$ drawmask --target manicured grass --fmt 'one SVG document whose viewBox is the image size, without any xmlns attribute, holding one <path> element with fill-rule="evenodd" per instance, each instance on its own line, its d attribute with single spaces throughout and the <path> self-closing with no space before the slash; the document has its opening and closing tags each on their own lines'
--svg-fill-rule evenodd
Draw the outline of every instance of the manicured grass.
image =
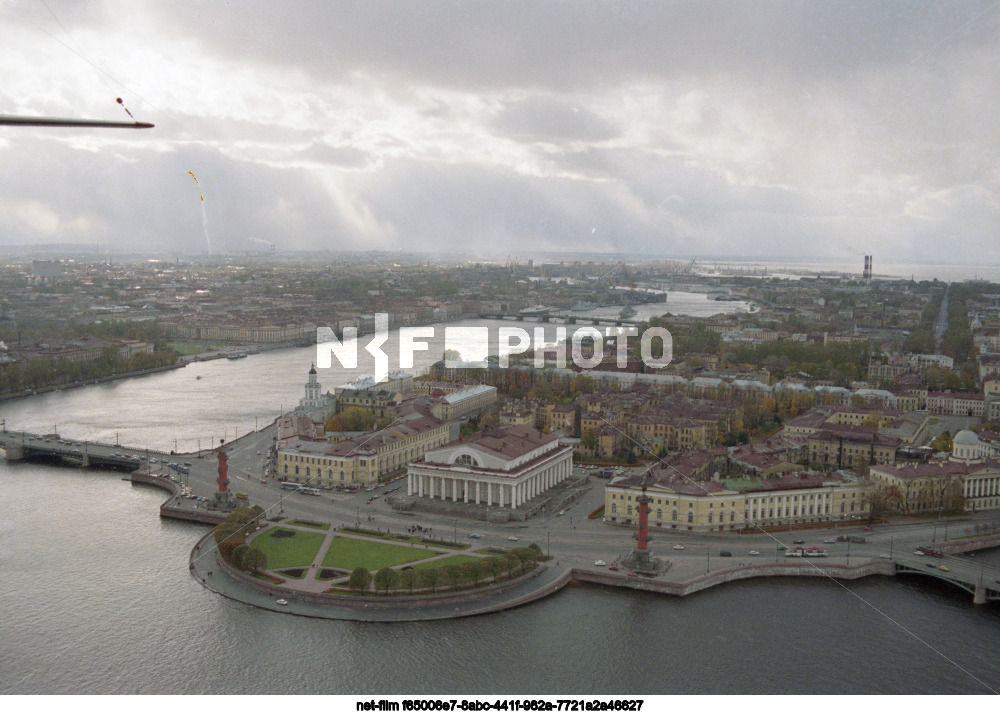
<svg viewBox="0 0 1000 715">
<path fill-rule="evenodd" d="M 338 530 L 340 533 L 370 536 L 385 540 L 389 540 L 418 545 L 422 545 L 427 544 L 438 548 L 455 549 L 464 549 L 470 546 L 467 544 L 438 540 L 411 535 L 398 534 L 366 529 L 359 529 L 352 527 L 345 527 Z"/>
<path fill-rule="evenodd" d="M 312 529 L 329 530 L 331 524 L 299 519 L 295 519 L 288 522 L 289 525 L 298 526 Z"/>
<path fill-rule="evenodd" d="M 361 566 L 373 572 L 381 568 L 395 566 L 441 554 L 443 552 L 426 549 L 343 537 L 338 536 L 334 538 L 322 562 L 322 566 L 350 570 Z"/>
<path fill-rule="evenodd" d="M 414 565 L 414 570 L 418 570 L 425 569 L 442 567 L 454 564 L 460 564 L 471 561 L 477 560 L 477 557 L 463 554 L 459 554 L 439 559 Z"/>
<path fill-rule="evenodd" d="M 474 552 L 475 553 L 483 554 L 493 556 L 502 556 L 507 554 L 509 552 L 506 550 L 500 549 L 493 547 L 488 547 L 479 549 Z"/>
<path fill-rule="evenodd" d="M 273 539 L 272 535 L 279 527 L 271 527 L 252 540 L 251 545 L 260 549 L 268 556 L 268 570 L 279 569 L 298 566 L 307 567 L 311 564 L 324 540 L 325 535 L 320 533 L 287 529 L 289 527 L 280 527 L 283 531 L 295 531 L 295 537 Z"/>
</svg>

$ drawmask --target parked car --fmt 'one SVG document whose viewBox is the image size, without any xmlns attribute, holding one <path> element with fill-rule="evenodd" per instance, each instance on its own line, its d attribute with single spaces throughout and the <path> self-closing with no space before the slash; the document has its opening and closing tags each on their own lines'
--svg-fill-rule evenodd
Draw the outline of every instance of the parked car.
<svg viewBox="0 0 1000 715">
<path fill-rule="evenodd" d="M 481 535 L 477 533 L 471 533 L 467 536 L 470 538 L 477 539 L 481 538 Z"/>
<path fill-rule="evenodd" d="M 721 550 L 719 554 L 721 558 L 722 557 L 731 557 L 732 555 L 730 551 L 726 550 Z"/>
<path fill-rule="evenodd" d="M 675 550 L 683 550 L 685 546 L 677 544 L 679 545 L 674 545 L 673 548 Z"/>
<path fill-rule="evenodd" d="M 595 566 L 606 566 L 606 562 L 603 560 L 596 560 L 594 563 Z"/>
<path fill-rule="evenodd" d="M 760 555 L 760 552 L 756 550 L 752 550 L 747 553 L 752 556 Z"/>
<path fill-rule="evenodd" d="M 518 541 L 518 537 L 512 535 L 508 537 L 508 541 Z"/>
</svg>

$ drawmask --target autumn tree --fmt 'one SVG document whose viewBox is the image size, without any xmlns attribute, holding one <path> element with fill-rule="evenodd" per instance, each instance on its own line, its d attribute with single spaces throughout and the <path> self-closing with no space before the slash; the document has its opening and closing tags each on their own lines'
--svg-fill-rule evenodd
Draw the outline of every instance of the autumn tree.
<svg viewBox="0 0 1000 715">
<path fill-rule="evenodd" d="M 369 588 L 371 577 L 370 572 L 363 567 L 359 566 L 352 571 L 348 581 L 348 587 L 353 590 L 363 593 Z"/>
</svg>

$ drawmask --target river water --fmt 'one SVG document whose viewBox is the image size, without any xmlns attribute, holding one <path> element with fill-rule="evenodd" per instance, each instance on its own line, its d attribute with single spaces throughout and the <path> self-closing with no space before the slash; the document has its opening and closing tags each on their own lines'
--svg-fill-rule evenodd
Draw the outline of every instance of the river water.
<svg viewBox="0 0 1000 715">
<path fill-rule="evenodd" d="M 204 528 L 158 519 L 161 492 L 123 482 L 118 474 L 0 463 L 0 693 L 540 693 L 544 694 L 641 693 L 985 693 L 1000 689 L 1000 606 L 974 606 L 970 595 L 927 580 L 876 578 L 842 584 L 814 579 L 763 580 L 733 584 L 681 599 L 589 587 L 572 587 L 542 602 L 504 613 L 458 621 L 385 625 L 315 620 L 259 611 L 206 591 L 188 576 L 187 555 Z M 7 428 L 60 432 L 61 436 L 155 447 L 189 449 L 263 425 L 297 402 L 315 351 L 303 348 L 266 352 L 237 361 L 217 360 L 150 376 L 37 396 L 1 405 Z M 328 389 L 372 368 L 361 351 L 359 369 L 321 369 L 319 379 Z M 444 338 L 436 337 L 426 355 L 417 354 L 417 369 L 440 357 Z"/>
</svg>

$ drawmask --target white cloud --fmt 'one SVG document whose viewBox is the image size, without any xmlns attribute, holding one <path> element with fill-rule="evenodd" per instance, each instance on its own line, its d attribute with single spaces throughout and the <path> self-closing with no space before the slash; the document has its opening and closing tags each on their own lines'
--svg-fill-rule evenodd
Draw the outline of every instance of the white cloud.
<svg viewBox="0 0 1000 715">
<path fill-rule="evenodd" d="M 120 247 L 198 249 L 205 244 L 200 204 L 186 171 L 202 178 L 213 247 L 240 247 L 249 234 L 282 247 L 409 247 L 510 252 L 546 248 L 746 255 L 817 254 L 863 244 L 863 251 L 908 251 L 926 259 L 947 259 L 951 252 L 942 235 L 955 235 L 982 248 L 986 261 L 1000 262 L 996 244 L 1000 89 L 995 80 L 997 9 L 982 1 L 871 5 L 840 2 L 750 4 L 731 2 L 647 3 L 524 1 L 497 2 L 256 2 L 165 4 L 153 2 L 49 3 L 54 15 L 32 2 L 13 5 L 0 28 L 0 112 L 125 118 L 118 95 L 137 118 L 156 122 L 154 131 L 94 132 L 0 128 L 0 159 L 6 168 L 3 240 L 20 243 L 97 233 Z"/>
</svg>

